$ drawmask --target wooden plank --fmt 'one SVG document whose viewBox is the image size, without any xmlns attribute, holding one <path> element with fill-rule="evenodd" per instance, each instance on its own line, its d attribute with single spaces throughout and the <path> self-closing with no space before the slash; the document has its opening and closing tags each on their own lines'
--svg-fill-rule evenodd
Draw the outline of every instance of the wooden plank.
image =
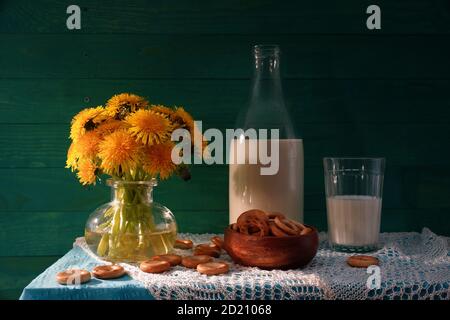
<svg viewBox="0 0 450 320">
<path fill-rule="evenodd" d="M 212 1 L 204 0 L 192 2 L 168 1 L 154 1 L 150 3 L 142 0 L 129 1 L 125 4 L 119 1 L 78 0 L 77 4 L 82 8 L 82 29 L 75 32 L 84 33 L 209 33 L 242 34 L 269 33 L 273 34 L 286 33 L 311 33 L 315 34 L 332 33 L 370 33 L 366 26 L 366 8 L 373 2 L 366 0 L 348 0 L 344 2 L 336 2 L 331 0 L 313 1 L 309 2 L 264 0 L 256 1 L 241 1 L 237 0 L 221 1 Z M 376 4 L 380 6 L 382 13 L 382 29 L 375 32 L 383 34 L 402 33 L 449 33 L 450 30 L 445 18 L 449 13 L 449 9 L 444 0 L 421 1 L 417 0 L 403 0 L 397 1 L 379 0 Z M 42 0 L 38 2 L 22 0 L 4 1 L 0 10 L 0 33 L 70 33 L 65 24 L 67 3 Z"/>
<path fill-rule="evenodd" d="M 319 123 L 314 124 L 299 122 L 297 125 L 304 140 L 305 148 L 305 161 L 308 166 L 321 165 L 323 156 L 383 156 L 389 159 L 390 164 L 401 165 L 440 165 L 449 163 L 446 157 L 442 157 L 443 151 L 442 146 L 447 144 L 450 133 L 450 126 L 446 124 L 393 124 L 389 123 L 385 124 L 346 123 L 340 124 Z M 63 124 L 26 124 L 14 125 L 5 124 L 0 126 L 0 168 L 22 168 L 63 167 L 65 163 L 67 150 L 70 143 L 68 138 L 69 130 L 69 125 Z M 216 124 L 223 133 L 226 125 L 215 120 L 204 124 L 205 129 Z"/>
<path fill-rule="evenodd" d="M 101 184 L 95 187 L 81 187 L 69 170 L 61 168 L 43 168 L 39 170 L 30 169 L 0 169 L 1 178 L 0 183 L 0 212 L 18 212 L 37 211 L 50 212 L 71 211 L 87 213 L 110 199 L 109 188 Z M 385 179 L 383 206 L 390 209 L 448 209 L 450 205 L 450 186 L 448 182 L 450 178 L 450 169 L 446 166 L 393 166 L 388 163 Z M 162 203 L 174 212 L 195 211 L 228 211 L 228 170 L 226 166 L 194 166 L 192 181 L 184 182 L 176 178 L 163 182 L 155 190 L 154 195 L 155 201 Z M 319 166 L 314 167 L 306 166 L 305 171 L 305 210 L 325 210 L 325 203 L 323 177 L 323 169 Z"/>
<path fill-rule="evenodd" d="M 307 35 L 119 35 L 84 35 L 80 34 L 60 35 L 49 34 L 43 35 L 2 34 L 0 38 L 0 62 L 1 78 L 35 78 L 39 79 L 58 78 L 103 78 L 130 79 L 181 78 L 233 79 L 240 78 L 250 78 L 253 71 L 250 50 L 255 43 L 278 43 L 283 53 L 283 65 L 286 78 L 343 79 L 353 78 L 362 79 L 372 78 L 385 79 L 405 78 L 412 79 L 449 79 L 450 66 L 447 62 L 450 55 L 450 36 L 421 36 L 411 35 L 403 36 L 323 35 L 319 36 Z"/>
<path fill-rule="evenodd" d="M 85 223 L 88 215 L 84 212 L 9 212 L 0 214 L 0 221 L 4 227 L 0 236 L 0 256 L 57 255 L 65 254 L 71 247 L 76 237 L 83 236 Z M 437 234 L 450 235 L 450 229 L 447 220 L 450 208 L 444 209 L 392 209 L 384 208 L 382 214 L 382 232 L 407 231 L 421 231 L 422 227 L 427 227 Z M 181 211 L 175 212 L 180 232 L 203 233 L 221 233 L 228 224 L 228 211 L 210 211 L 206 210 L 197 212 L 189 211 Z M 327 231 L 326 210 L 309 210 L 305 212 L 304 218 L 305 223 L 316 226 L 321 231 Z"/>
<path fill-rule="evenodd" d="M 6 289 L 4 290 L 0 289 L 0 299 L 3 300 L 18 300 L 23 290 L 23 288 L 17 288 L 15 289 Z"/>
<path fill-rule="evenodd" d="M 195 117 L 204 121 L 211 127 L 233 126 L 239 111 L 247 104 L 251 85 L 249 80 L 185 80 L 181 79 L 137 80 L 62 79 L 58 80 L 50 79 L 44 81 L 33 79 L 9 79 L 0 81 L 0 108 L 2 112 L 0 124 L 40 123 L 70 123 L 70 119 L 81 109 L 88 106 L 104 104 L 108 97 L 123 91 L 132 92 L 145 96 L 154 103 L 164 103 L 168 105 L 185 105 Z M 283 82 L 286 103 L 290 108 L 296 122 L 309 123 L 450 123 L 450 103 L 447 92 L 450 85 L 450 80 L 330 80 L 316 79 L 300 80 L 288 79 Z"/>
<path fill-rule="evenodd" d="M 43 257 L 35 256 L 30 256 L 26 257 L 0 257 L 0 299 L 18 299 L 24 287 L 29 284 L 32 280 L 57 260 L 60 256 L 47 256 Z"/>
<path fill-rule="evenodd" d="M 63 254 L 71 249 L 74 241 L 76 237 L 83 236 L 84 232 L 84 226 L 90 213 L 67 212 L 63 214 L 59 212 L 12 212 L 0 214 L 0 219 L 3 229 L 0 237 L 2 244 L 0 247 L 1 256 L 35 256 Z"/>
<path fill-rule="evenodd" d="M 32 169 L 0 170 L 4 178 L 0 180 L 0 211 L 80 211 L 89 212 L 110 199 L 110 188 L 104 185 L 83 187 L 77 182 L 75 177 L 68 169 L 60 168 L 36 170 Z M 222 210 L 227 202 L 227 171 L 216 166 L 199 166 L 192 168 L 193 179 L 187 182 L 181 181 L 177 176 L 163 183 L 155 189 L 155 200 L 165 205 L 174 211 L 189 210 Z"/>
</svg>

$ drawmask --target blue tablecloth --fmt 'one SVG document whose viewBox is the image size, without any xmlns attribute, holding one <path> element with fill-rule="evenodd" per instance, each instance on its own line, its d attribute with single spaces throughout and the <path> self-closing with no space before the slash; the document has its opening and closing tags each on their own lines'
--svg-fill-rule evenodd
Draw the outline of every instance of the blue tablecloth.
<svg viewBox="0 0 450 320">
<path fill-rule="evenodd" d="M 82 249 L 78 247 L 75 247 L 47 269 L 30 283 L 24 290 L 20 298 L 22 300 L 60 300 L 95 299 L 99 300 L 112 299 L 124 300 L 128 299 L 141 300 L 152 300 L 153 298 L 149 293 L 149 291 L 138 282 L 127 275 L 118 279 L 110 280 L 102 280 L 94 278 L 88 282 L 79 286 L 67 286 L 57 283 L 54 276 L 60 271 L 76 267 L 88 270 L 92 270 L 96 266 L 100 264 L 91 257 Z"/>
</svg>

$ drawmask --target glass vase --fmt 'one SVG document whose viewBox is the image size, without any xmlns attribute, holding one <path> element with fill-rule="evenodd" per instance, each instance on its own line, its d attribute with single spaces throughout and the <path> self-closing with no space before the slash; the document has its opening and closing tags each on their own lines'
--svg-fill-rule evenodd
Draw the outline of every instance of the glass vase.
<svg viewBox="0 0 450 320">
<path fill-rule="evenodd" d="M 138 262 L 148 259 L 153 256 L 170 252 L 173 248 L 177 232 L 177 226 L 174 216 L 168 208 L 153 201 L 152 191 L 157 184 L 156 180 L 144 181 L 122 181 L 109 179 L 106 183 L 111 187 L 112 195 L 112 200 L 96 209 L 89 217 L 85 229 L 85 239 L 92 252 L 104 260 L 115 262 Z"/>
<path fill-rule="evenodd" d="M 285 104 L 283 94 L 280 67 L 280 48 L 276 45 L 257 45 L 253 47 L 254 69 L 249 105 L 240 112 L 234 129 L 242 129 L 244 133 L 232 140 L 230 148 L 229 183 L 229 193 L 230 223 L 236 222 L 238 216 L 245 211 L 252 209 L 259 209 L 268 212 L 279 212 L 292 219 L 303 222 L 303 181 L 304 167 L 303 140 L 294 126 L 293 119 Z M 271 157 L 270 164 L 261 159 L 261 150 L 267 150 Z M 237 163 L 239 152 L 245 153 L 245 163 Z M 255 140 L 246 134 L 253 130 L 259 134 Z M 264 173 L 263 169 L 272 166 L 272 170 Z M 266 137 L 261 136 L 261 132 L 267 130 Z M 255 141 L 257 145 L 257 149 L 251 146 Z M 272 132 L 279 133 L 275 137 Z"/>
</svg>

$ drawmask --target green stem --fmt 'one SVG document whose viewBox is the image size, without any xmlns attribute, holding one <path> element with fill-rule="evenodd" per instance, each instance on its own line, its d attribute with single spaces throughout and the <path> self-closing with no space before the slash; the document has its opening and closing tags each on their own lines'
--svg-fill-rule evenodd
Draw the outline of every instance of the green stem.
<svg viewBox="0 0 450 320">
<path fill-rule="evenodd" d="M 148 204 L 148 187 L 140 185 L 126 185 L 117 187 L 116 194 L 118 202 L 115 206 L 110 208 L 105 212 L 105 216 L 109 219 L 99 227 L 99 232 L 103 233 L 96 252 L 101 256 L 106 256 L 121 259 L 128 257 L 132 258 L 134 253 L 141 249 L 145 250 L 152 243 L 147 243 L 147 234 L 154 232 L 155 228 L 150 204 Z M 109 229 L 109 233 L 104 231 Z"/>
</svg>

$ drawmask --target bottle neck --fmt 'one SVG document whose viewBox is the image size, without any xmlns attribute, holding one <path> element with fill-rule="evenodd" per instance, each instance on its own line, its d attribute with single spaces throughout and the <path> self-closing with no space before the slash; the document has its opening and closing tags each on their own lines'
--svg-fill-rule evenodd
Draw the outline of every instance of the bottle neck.
<svg viewBox="0 0 450 320">
<path fill-rule="evenodd" d="M 261 103 L 273 105 L 275 107 L 284 107 L 283 95 L 281 82 L 280 69 L 280 60 L 278 52 L 270 52 L 268 53 L 255 53 L 255 71 L 253 80 L 252 101 L 254 103 L 261 104 Z"/>
<path fill-rule="evenodd" d="M 111 185 L 111 192 L 112 202 L 117 203 L 123 205 L 128 205 L 151 204 L 153 201 L 153 187 L 156 185 L 146 182 L 118 182 Z"/>
<path fill-rule="evenodd" d="M 280 61 L 279 54 L 275 52 L 272 52 L 263 54 L 255 53 L 255 77 L 262 79 L 280 79 Z"/>
<path fill-rule="evenodd" d="M 283 95 L 280 66 L 280 51 L 277 45 L 271 45 L 267 46 L 255 46 L 254 50 L 255 66 L 249 108 L 240 120 L 244 129 L 254 128 L 257 129 L 278 130 L 278 135 L 280 139 L 294 138 L 295 134 L 289 113 L 286 108 Z"/>
</svg>

